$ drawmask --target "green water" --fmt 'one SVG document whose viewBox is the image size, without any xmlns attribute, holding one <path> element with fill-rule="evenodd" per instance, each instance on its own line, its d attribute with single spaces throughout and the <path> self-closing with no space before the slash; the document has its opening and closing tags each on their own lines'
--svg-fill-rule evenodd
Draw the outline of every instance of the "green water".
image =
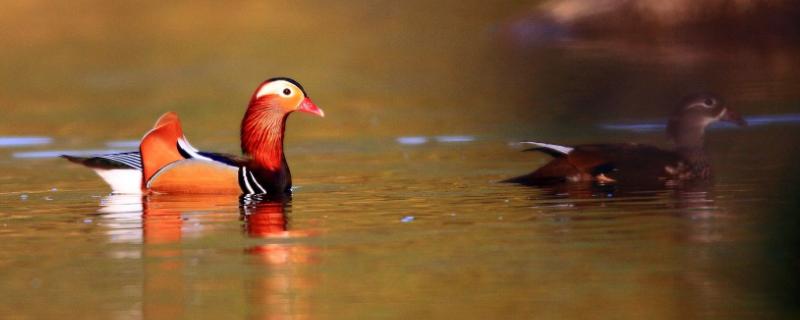
<svg viewBox="0 0 800 320">
<path fill-rule="evenodd" d="M 0 146 L 0 319 L 103 318 L 407 319 L 411 318 L 556 319 L 792 318 L 795 275 L 781 273 L 785 253 L 797 253 L 791 235 L 794 190 L 799 127 L 790 115 L 800 112 L 797 49 L 790 46 L 764 48 L 682 45 L 644 46 L 613 42 L 576 42 L 536 48 L 515 44 L 501 36 L 505 23 L 532 7 L 531 3 L 389 2 L 299 2 L 175 2 L 171 4 L 37 3 L 10 4 L 0 14 L 6 46 L 0 53 L 0 137 L 39 136 L 50 138 L 37 145 Z M 129 149 L 163 111 L 178 111 L 191 143 L 204 150 L 238 152 L 238 125 L 251 92 L 262 79 L 280 75 L 296 77 L 326 114 L 325 119 L 293 114 L 287 128 L 286 152 L 297 188 L 290 202 L 241 205 L 236 197 L 135 196 L 115 195 L 90 171 L 46 154 L 62 150 Z M 534 188 L 498 183 L 502 179 L 529 172 L 548 161 L 548 156 L 524 152 L 511 142 L 529 139 L 563 143 L 635 141 L 669 147 L 660 131 L 607 130 L 603 124 L 661 123 L 683 93 L 713 90 L 750 119 L 774 119 L 743 129 L 710 129 L 708 143 L 717 178 L 708 185 L 682 189 L 604 190 L 573 187 Z"/>
</svg>

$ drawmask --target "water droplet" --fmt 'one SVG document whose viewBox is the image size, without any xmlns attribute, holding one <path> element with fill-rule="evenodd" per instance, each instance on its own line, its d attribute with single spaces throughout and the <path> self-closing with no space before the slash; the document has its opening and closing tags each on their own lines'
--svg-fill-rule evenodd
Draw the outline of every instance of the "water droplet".
<svg viewBox="0 0 800 320">
<path fill-rule="evenodd" d="M 400 221 L 404 223 L 408 223 L 414 221 L 415 218 L 412 216 L 407 216 L 403 217 Z"/>
</svg>

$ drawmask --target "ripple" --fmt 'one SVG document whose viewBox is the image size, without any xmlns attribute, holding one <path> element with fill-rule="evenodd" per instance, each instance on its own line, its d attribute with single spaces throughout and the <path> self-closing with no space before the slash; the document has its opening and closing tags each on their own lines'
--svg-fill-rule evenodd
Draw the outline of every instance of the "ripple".
<svg viewBox="0 0 800 320">
<path fill-rule="evenodd" d="M 140 144 L 140 140 L 114 140 L 106 142 L 106 146 L 112 148 L 138 148 Z"/>
<path fill-rule="evenodd" d="M 428 138 L 424 136 L 401 136 L 396 139 L 396 140 L 399 144 L 408 145 L 419 145 L 424 144 L 428 142 Z"/>
<path fill-rule="evenodd" d="M 118 153 L 125 152 L 131 150 L 111 149 L 98 149 L 94 150 L 48 150 L 40 151 L 18 152 L 13 153 L 14 158 L 24 159 L 47 158 L 55 158 L 65 154 L 69 155 L 78 156 L 90 156 L 97 155 Z"/>
<path fill-rule="evenodd" d="M 800 114 L 796 113 L 794 114 L 788 114 L 766 115 L 761 116 L 745 117 L 749 125 L 764 125 L 768 124 L 791 123 L 800 123 Z"/>
<path fill-rule="evenodd" d="M 658 123 L 639 123 L 637 124 L 601 124 L 600 127 L 607 130 L 621 130 L 637 132 L 647 132 L 662 131 L 666 129 L 666 125 Z"/>
<path fill-rule="evenodd" d="M 655 121 L 646 121 L 639 123 L 616 123 L 600 124 L 599 127 L 608 130 L 620 130 L 638 132 L 649 132 L 664 131 L 666 128 L 666 119 Z M 749 116 L 745 118 L 749 126 L 760 126 L 776 124 L 787 124 L 800 123 L 800 114 L 796 113 L 784 114 Z M 738 127 L 733 124 L 725 122 L 718 122 L 711 125 L 709 129 L 732 128 Z"/>
<path fill-rule="evenodd" d="M 433 140 L 439 143 L 459 143 L 470 142 L 475 140 L 475 136 L 465 135 L 439 135 L 431 138 L 424 136 L 402 136 L 396 138 L 397 143 L 405 145 L 420 145 L 425 144 L 432 140 Z"/>
<path fill-rule="evenodd" d="M 466 142 L 470 142 L 475 140 L 475 136 L 461 135 L 443 135 L 441 136 L 436 136 L 435 139 L 437 142 L 444 143 L 453 143 Z"/>
<path fill-rule="evenodd" d="M 52 138 L 43 136 L 0 136 L 0 147 L 14 147 L 25 146 L 44 145 L 52 143 Z"/>
</svg>

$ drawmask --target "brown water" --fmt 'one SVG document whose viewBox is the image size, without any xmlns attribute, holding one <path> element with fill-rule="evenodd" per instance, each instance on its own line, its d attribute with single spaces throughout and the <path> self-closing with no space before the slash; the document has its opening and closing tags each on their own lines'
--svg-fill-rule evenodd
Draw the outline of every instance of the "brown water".
<svg viewBox="0 0 800 320">
<path fill-rule="evenodd" d="M 718 46 L 690 44 L 651 45 L 623 42 L 576 41 L 534 48 L 503 36 L 503 26 L 532 4 L 388 2 L 338 4 L 303 1 L 291 5 L 259 2 L 154 5 L 16 3 L 0 14 L 2 41 L 16 44 L 0 51 L 6 69 L 0 70 L 0 310 L 1 318 L 263 318 L 267 319 L 588 318 L 638 319 L 703 318 L 769 318 L 797 316 L 795 277 L 796 261 L 784 256 L 796 253 L 792 214 L 797 176 L 791 165 L 798 154 L 800 98 L 797 47 L 754 48 L 746 44 Z M 108 188 L 92 172 L 50 156 L 63 152 L 130 149 L 162 111 L 178 111 L 192 143 L 204 150 L 238 152 L 238 124 L 251 89 L 264 78 L 287 74 L 300 80 L 327 116 L 323 119 L 293 114 L 287 130 L 287 154 L 297 186 L 291 201 L 240 204 L 236 197 L 129 196 L 108 194 Z M 710 129 L 708 141 L 717 179 L 706 185 L 676 188 L 606 190 L 576 187 L 532 188 L 496 182 L 532 170 L 549 160 L 545 155 L 523 153 L 512 142 L 530 138 L 559 143 L 634 141 L 667 146 L 659 129 L 638 132 L 628 125 L 659 124 L 683 93 L 714 90 L 752 120 L 749 129 Z M 22 141 L 19 136 L 39 136 L 40 140 Z"/>
</svg>

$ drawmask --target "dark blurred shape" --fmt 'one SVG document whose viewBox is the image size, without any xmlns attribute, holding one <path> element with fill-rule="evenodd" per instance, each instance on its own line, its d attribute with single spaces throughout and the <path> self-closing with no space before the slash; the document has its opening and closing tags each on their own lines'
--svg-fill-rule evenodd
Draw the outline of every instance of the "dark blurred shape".
<svg viewBox="0 0 800 320">
<path fill-rule="evenodd" d="M 778 305 L 780 310 L 785 310 L 796 316 L 800 314 L 800 202 L 798 182 L 800 178 L 800 170 L 795 170 L 786 176 L 791 177 L 777 184 L 775 189 L 777 198 L 773 203 L 777 206 L 765 218 L 761 233 L 764 237 L 758 260 L 754 264 L 757 269 L 745 271 L 749 273 L 758 272 L 764 276 L 757 278 L 763 280 L 761 291 L 765 292 L 772 302 Z"/>
<path fill-rule="evenodd" d="M 507 24 L 508 35 L 521 44 L 532 44 L 571 38 L 589 39 L 616 38 L 652 41 L 660 39 L 669 40 L 695 40 L 721 42 L 753 41 L 764 42 L 783 41 L 800 37 L 800 5 L 797 1 L 779 0 L 708 0 L 704 1 L 682 0 L 661 1 L 655 0 L 551 0 L 543 3 L 531 13 L 513 20 Z"/>
</svg>

